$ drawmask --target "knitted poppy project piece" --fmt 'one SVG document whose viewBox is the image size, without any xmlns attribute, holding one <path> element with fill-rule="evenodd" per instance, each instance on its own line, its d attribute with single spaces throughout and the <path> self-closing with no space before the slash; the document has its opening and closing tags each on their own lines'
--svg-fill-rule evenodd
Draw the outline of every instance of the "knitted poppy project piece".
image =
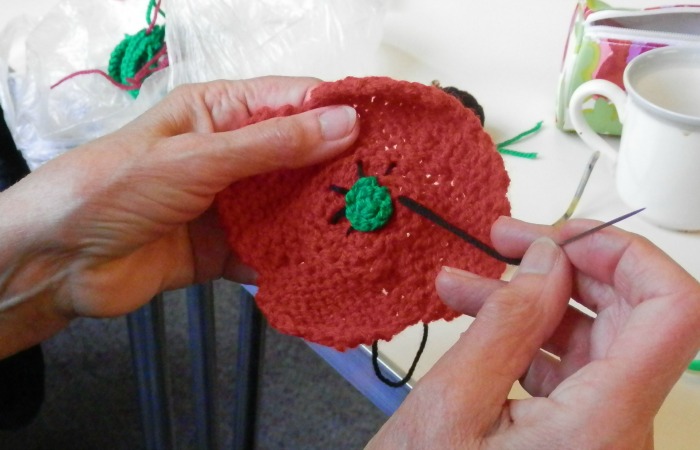
<svg viewBox="0 0 700 450">
<path fill-rule="evenodd" d="M 423 207 L 490 248 L 490 227 L 499 216 L 511 214 L 507 195 L 509 180 L 501 157 L 474 112 L 438 87 L 380 77 L 350 78 L 318 85 L 302 108 L 288 107 L 258 111 L 249 123 L 298 113 L 323 106 L 344 104 L 353 106 L 359 114 L 360 134 L 355 144 L 338 158 L 312 167 L 264 174 L 236 182 L 217 196 L 217 208 L 231 246 L 240 259 L 259 273 L 257 303 L 271 325 L 279 331 L 342 350 L 381 339 L 388 340 L 411 324 L 454 318 L 459 314 L 445 306 L 438 298 L 433 283 L 442 266 L 458 267 L 491 278 L 501 277 L 506 264 L 416 211 Z"/>
</svg>

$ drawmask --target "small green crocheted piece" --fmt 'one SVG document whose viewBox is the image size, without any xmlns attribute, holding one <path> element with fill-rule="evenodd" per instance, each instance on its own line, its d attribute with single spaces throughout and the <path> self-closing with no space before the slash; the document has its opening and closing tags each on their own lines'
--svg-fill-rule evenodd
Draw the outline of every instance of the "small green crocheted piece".
<svg viewBox="0 0 700 450">
<path fill-rule="evenodd" d="M 352 187 L 345 196 L 346 207 L 345 214 L 353 229 L 363 232 L 368 232 L 376 230 L 384 226 L 389 220 L 393 212 L 393 207 L 389 190 L 385 187 L 380 185 L 376 177 L 373 176 L 369 177 L 361 177 Z"/>
<path fill-rule="evenodd" d="M 513 150 L 505 147 L 518 142 L 522 140 L 526 137 L 540 131 L 544 122 L 540 121 L 532 128 L 512 138 L 497 144 L 497 151 L 502 154 L 515 156 L 528 159 L 535 159 L 539 155 L 535 152 L 530 153 Z"/>
<path fill-rule="evenodd" d="M 151 60 L 164 45 L 165 31 L 165 26 L 155 25 L 149 34 L 145 28 L 134 35 L 126 35 L 119 45 L 111 53 L 108 70 L 108 74 L 115 80 L 123 84 L 128 85 L 132 84 L 129 80 L 133 78 L 143 67 L 147 62 Z M 128 91 L 133 98 L 137 97 L 139 93 L 139 88 Z"/>
</svg>

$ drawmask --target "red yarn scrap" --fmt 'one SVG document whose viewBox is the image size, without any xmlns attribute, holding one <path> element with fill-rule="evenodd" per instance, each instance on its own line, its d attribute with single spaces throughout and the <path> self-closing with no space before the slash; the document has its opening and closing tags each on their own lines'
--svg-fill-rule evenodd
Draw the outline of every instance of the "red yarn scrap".
<svg viewBox="0 0 700 450">
<path fill-rule="evenodd" d="M 490 246 L 490 227 L 499 216 L 511 214 L 506 195 L 509 181 L 501 156 L 473 112 L 437 87 L 380 77 L 350 78 L 317 86 L 303 107 L 261 111 L 251 118 L 251 123 L 330 105 L 347 104 L 355 107 L 360 117 L 361 134 L 352 148 L 334 160 L 308 168 L 280 171 L 249 178 L 231 185 L 217 197 L 218 211 L 233 251 L 259 273 L 257 303 L 271 325 L 279 331 L 342 350 L 381 339 L 387 340 L 414 323 L 454 318 L 460 314 L 446 307 L 435 294 L 434 280 L 443 265 L 461 268 L 492 278 L 500 278 L 506 266 L 395 201 L 400 194 L 416 200 Z M 395 211 L 386 226 L 373 232 L 348 231 L 350 223 L 345 218 L 332 225 L 330 220 L 346 203 L 343 195 L 328 189 L 332 185 L 350 189 L 358 179 L 357 161 L 361 162 L 365 176 L 374 176 L 390 191 Z"/>
</svg>

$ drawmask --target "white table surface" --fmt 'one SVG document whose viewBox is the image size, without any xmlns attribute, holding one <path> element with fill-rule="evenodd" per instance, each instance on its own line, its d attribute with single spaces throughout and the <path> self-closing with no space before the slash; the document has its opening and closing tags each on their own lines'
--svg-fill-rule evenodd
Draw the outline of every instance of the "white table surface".
<svg viewBox="0 0 700 450">
<path fill-rule="evenodd" d="M 486 111 L 486 129 L 497 142 L 513 136 L 544 119 L 543 131 L 516 146 L 518 150 L 539 152 L 539 158 L 534 161 L 505 156 L 504 160 L 511 179 L 509 194 L 513 217 L 540 223 L 552 223 L 566 208 L 591 153 L 576 136 L 560 132 L 554 125 L 555 94 L 564 45 L 576 0 L 542 0 L 534 2 L 499 0 L 476 2 L 453 0 L 389 0 L 384 39 L 372 74 L 383 75 L 427 83 L 437 78 L 443 85 L 453 85 L 469 91 L 475 95 Z M 697 449 L 700 445 L 700 426 L 696 422 L 700 415 L 700 376 L 688 373 L 681 379 L 665 403 L 656 420 L 656 444 L 659 449 Z M 635 216 L 619 226 L 648 237 L 687 269 L 694 276 L 700 280 L 700 233 L 687 234 L 662 230 Z M 612 164 L 603 158 L 598 164 L 575 216 L 607 220 L 629 211 L 614 190 Z M 428 346 L 415 372 L 419 379 L 453 343 L 470 322 L 468 318 L 431 325 Z M 420 327 L 412 327 L 381 347 L 383 360 L 404 371 L 412 360 L 420 338 Z M 42 14 L 57 0 L 34 0 L 27 2 L 0 0 L 0 27 L 17 14 Z M 624 6 L 648 5 L 648 1 L 625 1 Z M 524 396 L 523 391 L 516 387 L 513 396 Z"/>
</svg>

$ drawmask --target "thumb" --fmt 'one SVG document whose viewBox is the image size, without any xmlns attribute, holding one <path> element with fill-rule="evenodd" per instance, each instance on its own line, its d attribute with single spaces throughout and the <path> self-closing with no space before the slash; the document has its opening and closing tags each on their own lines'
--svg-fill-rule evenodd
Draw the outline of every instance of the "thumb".
<svg viewBox="0 0 700 450">
<path fill-rule="evenodd" d="M 314 164 L 333 157 L 349 147 L 355 140 L 359 132 L 359 124 L 356 111 L 350 106 L 339 105 L 320 108 L 290 116 L 273 118 L 235 130 L 210 134 L 189 134 L 177 136 L 170 139 L 180 141 L 176 146 L 194 149 L 188 164 L 188 172 L 210 183 L 213 190 L 217 192 L 233 182 L 246 177 L 281 169 L 296 168 Z"/>
<path fill-rule="evenodd" d="M 431 383 L 451 387 L 453 402 L 481 405 L 474 412 L 476 421 L 489 428 L 500 415 L 502 407 L 514 382 L 524 374 L 542 345 L 552 334 L 561 320 L 568 304 L 571 288 L 571 268 L 563 250 L 548 238 L 541 238 L 534 242 L 526 252 L 520 267 L 512 280 L 503 287 L 495 290 L 486 300 L 471 326 L 423 379 L 419 385 Z M 468 283 L 474 279 L 465 276 L 463 280 L 453 279 L 455 283 Z"/>
</svg>

